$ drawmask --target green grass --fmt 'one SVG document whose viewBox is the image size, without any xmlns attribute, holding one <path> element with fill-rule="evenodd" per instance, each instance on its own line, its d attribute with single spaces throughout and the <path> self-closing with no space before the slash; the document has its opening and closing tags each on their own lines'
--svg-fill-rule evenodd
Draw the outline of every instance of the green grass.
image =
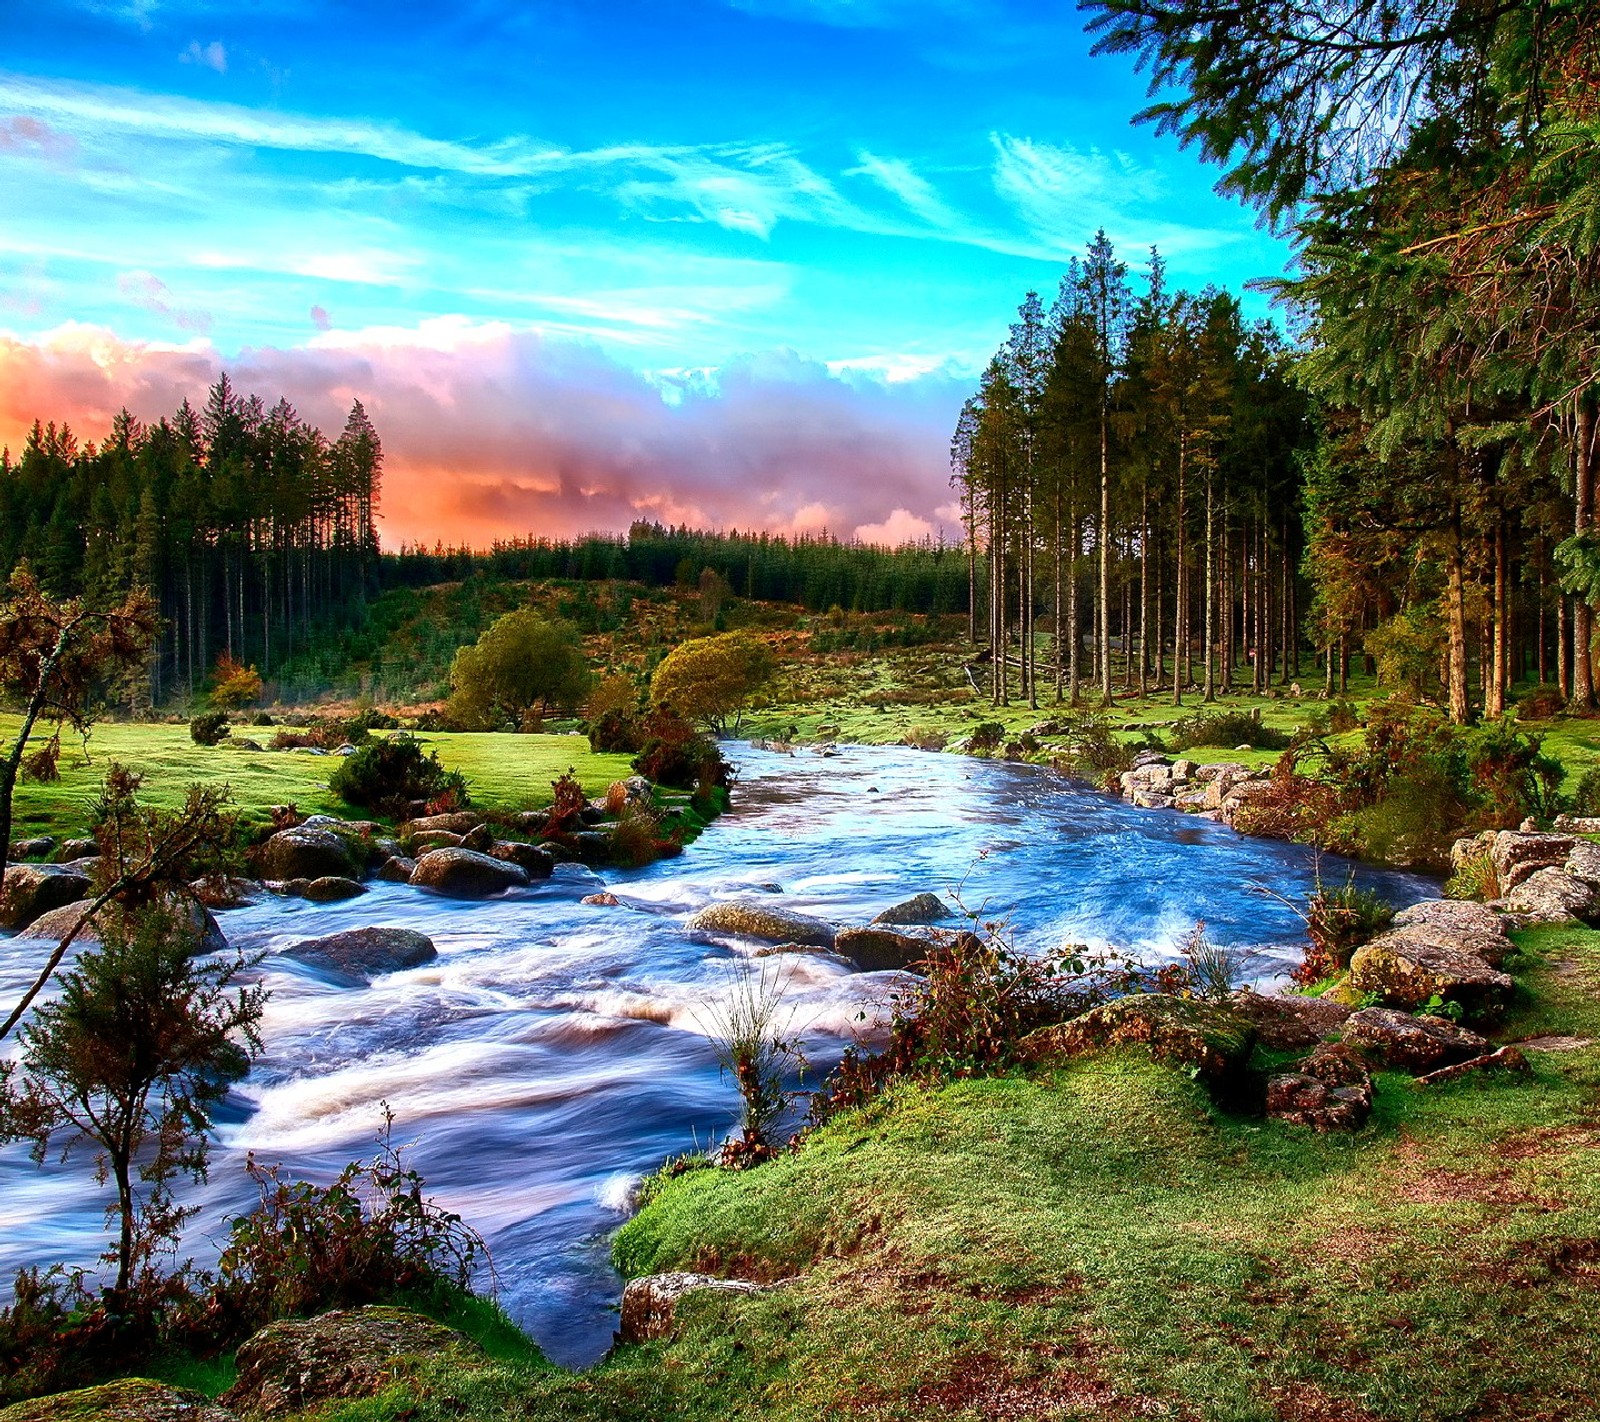
<svg viewBox="0 0 1600 1422">
<path fill-rule="evenodd" d="M 1529 1077 L 1484 1077 L 1426 1091 L 1397 1076 L 1381 1076 L 1375 1121 L 1352 1138 L 1220 1115 L 1195 1082 L 1135 1055 L 1109 1056 L 1050 1073 L 898 1090 L 820 1131 L 802 1151 L 750 1172 L 697 1171 L 667 1184 L 616 1239 L 616 1257 L 630 1273 L 689 1267 L 782 1283 L 755 1298 L 691 1297 L 675 1341 L 623 1349 L 583 1376 L 496 1362 L 462 1376 L 428 1369 L 383 1397 L 336 1412 L 350 1422 L 512 1418 L 1159 1417 L 1222 1422 L 1433 1422 L 1470 1418 L 1554 1419 L 1594 1415 L 1593 1306 L 1600 1275 L 1600 1048 L 1534 1055 Z M 1505 1034 L 1555 1030 L 1600 1037 L 1600 933 L 1554 930 L 1525 936 L 1518 965 L 1524 996 Z"/>
<path fill-rule="evenodd" d="M 212 748 L 193 743 L 186 726 L 104 721 L 95 726 L 86 758 L 77 742 L 63 739 L 60 782 L 52 784 L 20 783 L 15 798 L 14 838 L 47 833 L 61 838 L 85 834 L 106 766 L 117 761 L 145 776 L 142 799 L 155 808 L 177 809 L 191 783 L 226 783 L 232 790 L 235 805 L 247 825 L 266 822 L 268 806 L 293 802 L 302 812 L 365 815 L 333 796 L 326 783 L 337 760 L 301 752 L 249 752 L 236 743 L 246 737 L 265 745 L 273 729 L 236 727 L 231 738 Z M 448 766 L 465 772 L 475 804 L 492 809 L 537 808 L 551 802 L 551 782 L 572 766 L 591 795 L 631 773 L 628 756 L 594 754 L 582 736 L 431 733 L 420 737 Z M 0 739 L 14 733 L 17 719 L 0 716 Z"/>
</svg>

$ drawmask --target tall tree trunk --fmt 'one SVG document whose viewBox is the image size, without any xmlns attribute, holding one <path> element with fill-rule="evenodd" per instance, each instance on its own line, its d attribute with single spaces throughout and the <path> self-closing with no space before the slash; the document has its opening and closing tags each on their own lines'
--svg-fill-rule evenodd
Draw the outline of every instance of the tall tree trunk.
<svg viewBox="0 0 1600 1422">
<path fill-rule="evenodd" d="M 1175 559 L 1174 656 L 1172 705 L 1183 705 L 1183 694 L 1187 679 L 1187 597 L 1185 559 L 1187 444 L 1186 434 L 1180 430 L 1176 506 Z"/>
<path fill-rule="evenodd" d="M 1100 683 L 1103 706 L 1110 707 L 1114 704 L 1110 649 L 1110 541 L 1109 424 L 1108 395 L 1103 393 L 1101 401 L 1100 440 L 1100 493 L 1098 597 L 1099 605 Z"/>
<path fill-rule="evenodd" d="M 1214 552 L 1215 534 L 1215 510 L 1214 471 L 1208 462 L 1206 473 L 1205 544 L 1205 566 L 1204 647 L 1205 665 L 1203 687 L 1203 701 L 1210 704 L 1216 700 L 1215 659 L 1216 576 Z"/>
<path fill-rule="evenodd" d="M 1594 464 L 1595 412 L 1585 397 L 1579 396 L 1578 403 L 1574 460 L 1574 533 L 1582 538 L 1592 533 L 1594 526 Z M 1591 606 L 1583 596 L 1574 596 L 1572 603 L 1572 672 L 1569 708 L 1583 714 L 1593 711 L 1596 705 L 1591 649 L 1593 622 Z"/>
<path fill-rule="evenodd" d="M 1149 694 L 1150 632 L 1150 549 L 1149 482 L 1147 476 L 1141 485 L 1140 565 L 1139 662 L 1137 693 L 1141 700 Z"/>
<path fill-rule="evenodd" d="M 1458 504 L 1450 527 L 1446 551 L 1448 647 L 1447 668 L 1449 716 L 1455 724 L 1466 724 L 1470 717 L 1468 686 L 1468 663 L 1460 509 Z"/>
</svg>

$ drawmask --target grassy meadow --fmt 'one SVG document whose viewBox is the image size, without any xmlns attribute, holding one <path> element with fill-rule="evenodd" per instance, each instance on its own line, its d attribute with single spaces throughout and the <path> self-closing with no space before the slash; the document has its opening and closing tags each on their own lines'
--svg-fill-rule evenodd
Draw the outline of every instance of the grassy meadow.
<svg viewBox="0 0 1600 1422">
<path fill-rule="evenodd" d="M 266 823 L 269 806 L 294 802 L 302 812 L 368 817 L 331 794 L 327 782 L 338 758 L 301 751 L 249 751 L 241 745 L 248 739 L 265 746 L 273 728 L 236 727 L 231 736 L 213 748 L 194 744 L 187 725 L 109 721 L 96 723 L 86 749 L 64 735 L 58 783 L 21 782 L 15 797 L 14 837 L 48 834 L 63 837 L 85 834 L 106 766 L 116 761 L 144 776 L 143 799 L 156 808 L 177 809 L 191 783 L 228 784 L 244 824 Z M 419 737 L 448 766 L 466 774 L 474 803 L 489 809 L 539 808 L 551 802 L 551 782 L 572 767 L 590 794 L 600 794 L 611 782 L 631 775 L 628 755 L 594 754 L 582 735 L 425 733 Z M 14 733 L 17 718 L 0 716 L 0 739 Z"/>
</svg>

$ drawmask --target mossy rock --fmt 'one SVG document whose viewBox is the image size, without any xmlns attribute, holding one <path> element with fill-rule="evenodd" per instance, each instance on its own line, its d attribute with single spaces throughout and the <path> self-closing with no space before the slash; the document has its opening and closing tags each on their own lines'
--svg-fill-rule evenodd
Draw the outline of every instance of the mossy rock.
<svg viewBox="0 0 1600 1422">
<path fill-rule="evenodd" d="M 1021 1043 L 1023 1059 L 1040 1063 L 1070 1059 L 1129 1045 L 1145 1046 L 1157 1062 L 1194 1071 L 1211 1081 L 1221 1081 L 1241 1073 L 1254 1048 L 1257 1032 L 1251 1023 L 1225 1005 L 1164 994 L 1133 994 L 1093 1010 L 1069 1022 L 1031 1032 Z"/>
<path fill-rule="evenodd" d="M 236 1422 L 234 1414 L 197 1392 L 139 1378 L 131 1378 L 22 1402 L 0 1411 L 0 1422 Z"/>
<path fill-rule="evenodd" d="M 1375 994 L 1383 1004 L 1413 1010 L 1436 998 L 1458 1004 L 1469 1017 L 1491 1018 L 1501 1013 L 1509 1002 L 1513 987 L 1512 979 L 1467 950 L 1442 944 L 1428 935 L 1400 928 L 1358 949 L 1352 958 L 1349 984 L 1357 994 Z"/>
<path fill-rule="evenodd" d="M 928 939 L 881 928 L 846 928 L 837 934 L 834 950 L 862 971 L 914 970 L 936 950 L 936 945 Z"/>
<path fill-rule="evenodd" d="M 307 1410 L 329 1401 L 375 1395 L 418 1361 L 445 1359 L 464 1367 L 482 1360 L 481 1349 L 463 1334 L 404 1308 L 371 1306 L 326 1313 L 310 1319 L 274 1322 L 251 1337 L 237 1350 L 238 1380 L 220 1400 L 246 1418 L 275 1418 Z"/>
<path fill-rule="evenodd" d="M 727 901 L 710 905 L 691 916 L 685 926 L 691 932 L 721 933 L 775 943 L 786 943 L 831 950 L 835 943 L 835 929 L 825 921 L 790 910 L 742 901 Z"/>
</svg>

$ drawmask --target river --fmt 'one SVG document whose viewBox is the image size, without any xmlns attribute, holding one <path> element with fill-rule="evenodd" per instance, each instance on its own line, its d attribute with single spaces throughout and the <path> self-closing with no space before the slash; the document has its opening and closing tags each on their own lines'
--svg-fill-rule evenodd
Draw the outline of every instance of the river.
<svg viewBox="0 0 1600 1422">
<path fill-rule="evenodd" d="M 1153 962 L 1173 957 L 1178 940 L 1202 919 L 1212 941 L 1249 953 L 1250 976 L 1270 981 L 1298 959 L 1303 926 L 1284 900 L 1302 901 L 1315 882 L 1313 854 L 1170 811 L 1142 810 L 1035 767 L 893 748 L 841 748 L 836 757 L 738 747 L 727 750 L 739 773 L 731 811 L 678 859 L 602 877 L 565 865 L 548 881 L 488 902 L 452 902 L 403 885 L 374 884 L 362 898 L 327 907 L 276 897 L 220 916 L 234 946 L 266 952 L 265 1053 L 222 1115 L 209 1183 L 188 1246 L 199 1261 L 215 1256 L 226 1217 L 251 1203 L 245 1153 L 326 1182 L 349 1159 L 370 1156 L 384 1100 L 432 1194 L 488 1236 L 504 1305 L 558 1363 L 590 1363 L 610 1344 L 620 1283 L 608 1264 L 608 1235 L 626 1216 L 636 1181 L 666 1156 L 715 1144 L 736 1122 L 736 1095 L 719 1077 L 703 1028 L 707 1002 L 726 989 L 739 947 L 690 937 L 682 922 L 704 903 L 748 893 L 849 926 L 918 891 L 956 892 L 971 911 L 1006 916 L 1020 946 L 1113 945 Z M 19 1146 L 0 1149 L 0 1277 L 26 1264 L 92 1264 L 103 1239 L 104 1195 L 94 1187 L 86 1153 L 77 1166 L 35 1166 Z M 818 1064 L 835 1059 L 894 986 L 895 974 L 852 974 L 825 957 L 792 957 L 794 1021 Z M 338 985 L 276 953 L 302 939 L 369 923 L 417 928 L 434 938 L 439 959 L 359 988 Z M 1434 881 L 1322 857 L 1325 881 L 1355 877 L 1401 903 L 1438 893 Z M 0 938 L 0 1004 L 14 1000 L 41 953 Z M 607 887 L 621 906 L 584 906 L 579 900 Z"/>
</svg>

